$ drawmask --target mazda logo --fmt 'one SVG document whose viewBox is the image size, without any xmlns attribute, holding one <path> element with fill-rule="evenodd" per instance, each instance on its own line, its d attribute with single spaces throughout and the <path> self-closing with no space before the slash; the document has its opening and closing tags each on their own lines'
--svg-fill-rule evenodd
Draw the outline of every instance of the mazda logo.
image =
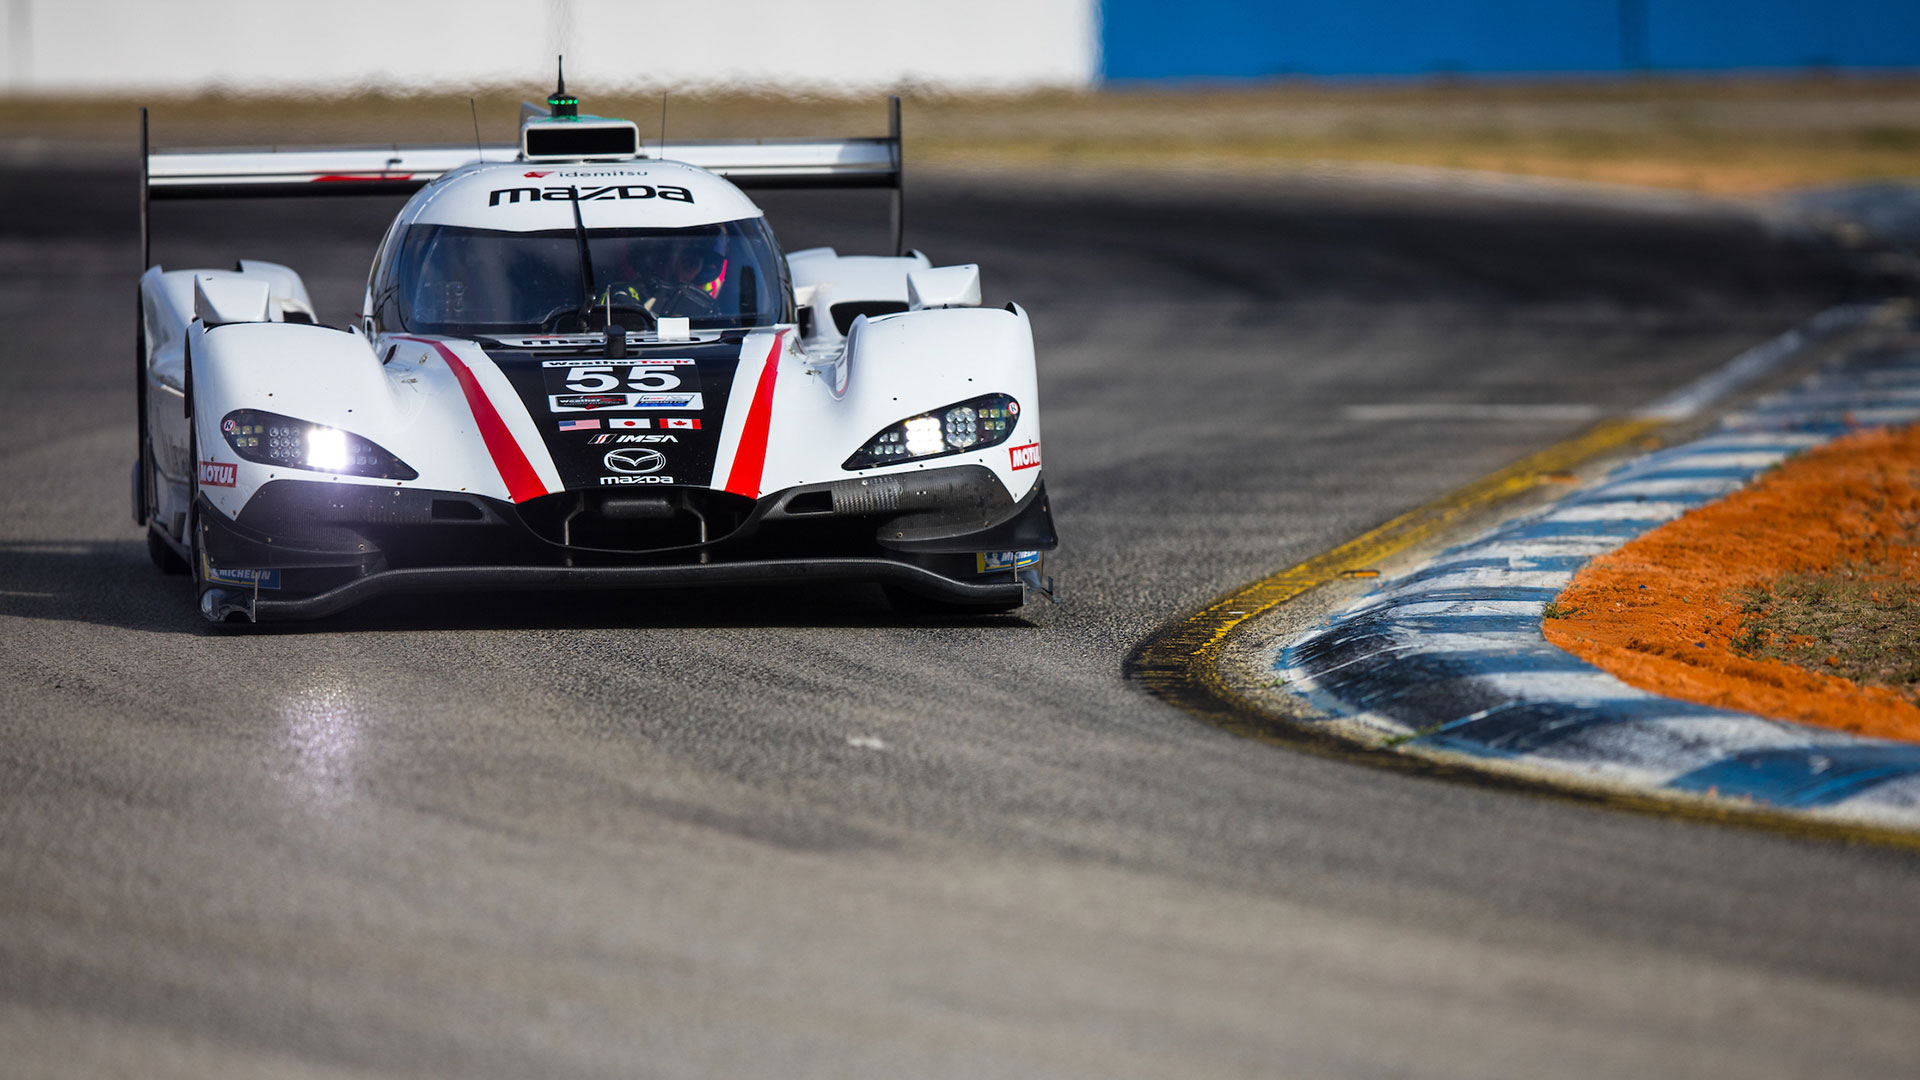
<svg viewBox="0 0 1920 1080">
<path fill-rule="evenodd" d="M 657 472 L 665 467 L 666 460 L 663 454 L 655 450 L 640 448 L 623 448 L 608 452 L 603 459 L 605 466 L 612 471 L 625 474 L 648 474 Z"/>
</svg>

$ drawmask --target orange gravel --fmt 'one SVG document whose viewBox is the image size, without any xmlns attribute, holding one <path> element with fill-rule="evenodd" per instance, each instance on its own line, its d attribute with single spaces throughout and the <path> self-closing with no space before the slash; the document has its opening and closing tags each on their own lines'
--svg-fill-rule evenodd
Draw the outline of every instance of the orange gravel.
<svg viewBox="0 0 1920 1080">
<path fill-rule="evenodd" d="M 1546 639 L 1635 686 L 1661 695 L 1874 736 L 1920 741 L 1920 706 L 1898 690 L 1861 684 L 1775 660 L 1743 658 L 1733 647 L 1752 587 L 1769 587 L 1783 577 L 1870 563 L 1909 583 L 1920 581 L 1920 427 L 1863 430 L 1796 457 L 1735 494 L 1689 513 L 1586 565 L 1549 610 L 1563 613 L 1544 622 Z"/>
</svg>

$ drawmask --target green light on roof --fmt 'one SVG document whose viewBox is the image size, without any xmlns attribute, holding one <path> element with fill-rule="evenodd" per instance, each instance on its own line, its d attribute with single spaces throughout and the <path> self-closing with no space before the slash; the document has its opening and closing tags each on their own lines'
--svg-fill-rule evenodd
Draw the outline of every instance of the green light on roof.
<svg viewBox="0 0 1920 1080">
<path fill-rule="evenodd" d="M 557 81 L 555 89 L 548 99 L 551 115 L 556 118 L 573 118 L 577 113 L 579 98 L 566 94 L 564 82 L 564 70 L 563 63 L 557 63 L 556 71 Z"/>
</svg>

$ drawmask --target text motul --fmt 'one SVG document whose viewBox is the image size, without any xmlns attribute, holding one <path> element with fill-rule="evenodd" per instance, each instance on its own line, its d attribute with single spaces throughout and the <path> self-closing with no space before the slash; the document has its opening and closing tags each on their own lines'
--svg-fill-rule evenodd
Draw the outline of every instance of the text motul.
<svg viewBox="0 0 1920 1080">
<path fill-rule="evenodd" d="M 236 485 L 236 464 L 202 461 L 199 465 L 199 481 L 202 485 L 213 486 L 232 487 Z"/>
</svg>

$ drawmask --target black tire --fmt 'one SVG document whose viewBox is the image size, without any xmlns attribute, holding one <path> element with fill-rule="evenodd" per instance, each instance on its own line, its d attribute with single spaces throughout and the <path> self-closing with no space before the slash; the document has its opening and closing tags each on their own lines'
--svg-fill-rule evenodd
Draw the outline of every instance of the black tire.
<svg viewBox="0 0 1920 1080">
<path fill-rule="evenodd" d="M 146 348 L 142 297 L 139 289 L 136 285 L 136 332 L 135 355 L 137 429 L 136 444 L 136 471 L 132 511 L 136 525 L 147 525 L 153 510 L 148 496 L 150 472 L 149 437 L 147 425 Z"/>
<path fill-rule="evenodd" d="M 147 531 L 147 548 L 151 561 L 164 575 L 180 575 L 188 573 L 191 567 L 160 534 L 156 524 L 149 524 Z"/>
<path fill-rule="evenodd" d="M 184 538 L 189 554 L 189 568 L 194 584 L 194 602 L 197 610 L 200 606 L 201 599 L 209 586 L 204 576 L 205 560 L 199 525 L 200 475 L 197 441 L 197 425 L 189 418 L 189 456 L 188 507 Z M 190 384 L 191 370 L 190 362 L 187 370 L 189 413 L 191 418 L 191 393 Z"/>
<path fill-rule="evenodd" d="M 189 557 L 189 570 L 195 586 L 194 592 L 196 609 L 199 605 L 200 599 L 211 586 L 205 575 L 207 565 L 201 533 L 199 518 L 199 511 L 196 504 L 189 512 L 187 521 Z"/>
</svg>

